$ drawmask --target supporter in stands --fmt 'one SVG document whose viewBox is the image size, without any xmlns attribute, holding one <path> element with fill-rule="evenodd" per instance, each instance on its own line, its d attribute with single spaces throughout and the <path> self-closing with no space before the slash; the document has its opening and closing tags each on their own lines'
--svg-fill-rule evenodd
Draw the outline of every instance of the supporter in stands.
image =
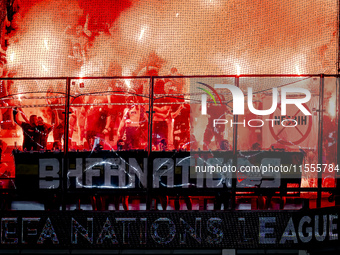
<svg viewBox="0 0 340 255">
<path fill-rule="evenodd" d="M 22 128 L 23 132 L 23 150 L 26 151 L 34 150 L 38 150 L 38 141 L 40 141 L 40 133 L 37 128 L 38 124 L 38 120 L 36 115 L 31 115 L 29 121 L 28 120 L 26 116 L 23 112 L 21 108 L 14 108 L 13 111 L 14 118 L 15 122 L 16 123 Z M 19 120 L 18 111 L 20 112 L 25 121 L 25 122 Z"/>
<path fill-rule="evenodd" d="M 210 104 L 208 101 L 207 106 L 208 123 L 204 134 L 204 140 L 203 149 L 206 150 L 212 149 L 209 146 L 214 136 L 216 142 L 217 141 L 221 141 L 224 139 L 225 125 L 216 125 L 216 127 L 214 127 L 213 122 L 215 119 L 226 119 L 226 115 L 231 113 L 229 109 L 228 109 L 226 105 L 219 105 L 221 104 L 214 105 L 214 104 L 210 102 Z M 222 98 L 222 102 L 224 98 L 222 95 L 220 95 Z"/>
<path fill-rule="evenodd" d="M 47 141 L 49 133 L 53 130 L 53 126 L 44 122 L 44 120 L 39 115 L 38 120 L 38 124 L 37 129 L 40 133 L 40 141 L 38 141 L 38 142 L 40 149 L 47 149 Z"/>
<path fill-rule="evenodd" d="M 162 150 L 166 149 L 171 150 L 175 149 L 174 132 L 176 126 L 176 133 L 180 132 L 187 133 L 183 130 L 179 130 L 179 128 L 183 128 L 188 130 L 188 116 L 189 116 L 187 111 L 181 113 L 184 108 L 182 96 L 174 96 L 175 92 L 172 87 L 168 87 L 164 88 L 165 85 L 163 80 L 159 79 L 155 84 L 155 88 L 154 90 L 156 95 L 154 109 L 154 126 L 153 133 L 154 137 L 153 142 L 154 144 L 162 147 Z M 166 144 L 166 148 L 164 148 L 163 144 Z M 186 108 L 186 110 L 190 110 L 190 108 Z M 184 123 L 184 126 L 180 125 Z"/>
<path fill-rule="evenodd" d="M 224 139 L 225 140 L 220 141 L 220 150 L 225 151 L 230 151 L 231 149 L 231 145 L 230 147 L 229 141 Z"/>
<path fill-rule="evenodd" d="M 120 151 L 125 150 L 125 143 L 123 139 L 118 139 L 117 144 L 115 149 L 114 147 L 115 150 Z"/>
<path fill-rule="evenodd" d="M 160 150 L 164 150 L 164 144 L 168 145 L 169 132 L 172 132 L 170 123 L 171 119 L 171 107 L 165 103 L 167 103 L 170 101 L 168 97 L 166 97 L 166 93 L 164 89 L 164 81 L 158 78 L 155 84 L 154 91 L 155 96 L 153 110 L 154 108 L 153 123 L 153 144 Z"/>
<path fill-rule="evenodd" d="M 110 140 L 113 141 L 117 135 L 118 138 L 118 131 L 116 135 L 114 130 L 118 130 L 119 126 L 123 117 L 125 106 L 126 108 L 125 102 L 126 98 L 125 94 L 122 89 L 122 81 L 117 81 L 112 84 L 114 87 L 109 90 L 114 91 L 110 97 L 111 97 L 111 102 L 117 104 L 109 106 L 110 110 L 111 117 L 110 132 Z M 116 126 L 118 122 L 118 127 L 116 127 Z"/>
<path fill-rule="evenodd" d="M 108 107 L 102 104 L 107 102 L 108 98 L 104 96 L 98 97 L 93 101 L 93 105 L 87 110 L 86 125 L 86 139 L 91 150 L 95 148 L 99 143 L 102 145 L 106 134 L 107 135 L 109 132 L 111 118 Z"/>
<path fill-rule="evenodd" d="M 260 144 L 257 142 L 253 144 L 252 143 L 251 150 L 256 151 L 258 151 L 262 149 Z"/>
<path fill-rule="evenodd" d="M 64 104 L 64 100 L 55 96 L 57 95 L 53 93 L 52 89 L 48 89 L 46 97 L 47 96 L 46 100 L 49 105 L 51 105 L 50 108 L 51 112 L 52 120 L 51 124 L 54 126 L 53 130 L 53 134 L 54 142 L 61 142 L 63 137 L 64 131 L 64 123 L 65 115 L 64 117 L 65 107 L 63 106 L 59 106 L 60 104 Z"/>
<path fill-rule="evenodd" d="M 47 92 L 46 96 L 47 96 L 46 100 L 50 107 L 52 119 L 50 124 L 55 127 L 53 129 L 53 134 L 54 142 L 61 142 L 64 136 L 65 114 L 65 105 L 64 107 L 65 101 L 63 97 L 59 97 L 58 93 L 54 93 L 51 87 Z M 80 119 L 76 117 L 80 114 L 81 109 L 76 107 L 70 107 L 69 126 L 69 141 L 71 145 L 73 133 Z M 82 142 L 85 137 L 84 132 L 85 124 L 85 110 L 81 112 L 82 114 L 82 123 L 81 128 L 78 128 L 78 133 L 80 133 L 80 142 Z M 72 100 L 71 104 L 79 103 L 83 103 L 82 98 L 78 99 L 78 97 Z"/>
<path fill-rule="evenodd" d="M 56 152 L 58 152 L 62 150 L 62 146 L 60 141 L 55 141 L 52 146 L 52 150 Z"/>
<path fill-rule="evenodd" d="M 141 149 L 140 146 L 142 144 L 146 141 L 147 137 L 146 133 L 147 127 L 147 119 L 144 107 L 140 105 L 135 105 L 136 100 L 135 97 L 130 97 L 127 99 L 128 107 L 124 109 L 124 113 L 118 129 L 118 140 L 125 138 L 125 149 Z"/>
<path fill-rule="evenodd" d="M 89 101 L 89 97 L 87 96 L 79 96 L 79 95 L 72 99 L 70 109 L 72 113 L 70 116 L 69 137 L 70 140 L 73 141 L 73 132 L 78 131 L 79 143 L 79 144 L 82 148 L 84 145 L 84 138 L 86 141 L 85 129 L 86 119 L 86 115 L 89 108 L 89 106 L 85 106 Z M 80 83 L 79 85 L 75 85 L 75 93 L 80 95 L 82 94 L 80 90 Z M 80 106 L 73 106 L 75 105 L 82 105 Z"/>
<path fill-rule="evenodd" d="M 178 112 L 177 116 L 173 115 L 171 116 L 175 116 L 174 121 L 174 143 L 175 149 L 180 150 L 190 150 L 190 105 L 188 104 L 180 104 L 182 105 L 178 108 L 179 112 Z"/>
<path fill-rule="evenodd" d="M 111 120 L 109 136 L 109 141 L 114 141 L 117 134 L 115 134 L 115 130 L 118 130 L 121 121 L 124 113 L 124 109 L 126 108 L 125 101 L 126 103 L 126 91 L 127 87 L 123 80 L 118 79 L 114 79 L 110 81 L 108 90 L 110 91 L 110 101 L 115 104 L 109 106 L 111 116 Z M 110 63 L 110 66 L 107 75 L 112 77 L 117 76 L 122 76 L 122 68 L 120 64 L 114 63 Z"/>
<path fill-rule="evenodd" d="M 183 134 L 188 130 L 190 111 L 190 107 L 187 107 L 184 111 L 184 97 L 181 93 L 183 89 L 182 79 L 174 79 L 165 83 L 164 88 L 166 95 L 166 101 L 170 104 L 166 105 L 171 112 L 166 120 L 168 125 L 168 150 L 172 150 L 178 147 L 175 146 L 174 133 L 176 128 L 177 133 L 179 132 Z M 182 135 L 182 139 L 186 139 Z M 175 144 L 178 145 L 178 143 Z"/>
<path fill-rule="evenodd" d="M 84 25 L 84 28 L 82 25 L 78 25 L 75 29 L 74 33 L 71 32 L 71 26 L 67 26 L 65 33 L 70 41 L 71 42 L 72 52 L 69 56 L 72 59 L 76 60 L 81 65 L 85 63 L 87 57 L 87 53 L 89 46 L 89 38 L 90 38 L 92 34 L 90 30 L 88 28 L 89 19 L 89 15 L 86 16 L 86 21 Z"/>
</svg>

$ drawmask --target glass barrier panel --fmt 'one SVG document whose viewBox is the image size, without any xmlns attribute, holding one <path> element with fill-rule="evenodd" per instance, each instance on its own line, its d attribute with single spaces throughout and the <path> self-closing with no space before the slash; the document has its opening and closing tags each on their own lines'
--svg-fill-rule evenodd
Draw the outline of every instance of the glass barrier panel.
<svg viewBox="0 0 340 255">
<path fill-rule="evenodd" d="M 148 126 L 149 83 L 149 79 L 81 79 L 71 81 L 70 117 L 69 121 L 70 125 L 70 129 L 69 138 L 71 142 L 69 147 L 71 151 L 76 150 L 143 150 L 147 150 Z"/>
<path fill-rule="evenodd" d="M 319 101 L 320 77 L 298 77 L 241 77 L 239 81 L 240 95 L 244 95 L 244 103 L 239 105 L 245 113 L 238 116 L 237 128 L 238 174 L 237 187 L 287 188 L 312 187 L 317 187 L 317 173 L 308 169 L 311 165 L 318 164 L 318 146 L 319 122 Z M 289 195 L 299 195 L 299 192 L 288 192 Z"/>
<path fill-rule="evenodd" d="M 60 178 L 61 168 L 60 162 L 51 158 L 59 158 L 63 155 L 64 137 L 64 123 L 66 80 L 61 79 L 35 80 L 15 80 L 1 81 L 7 85 L 6 91 L 1 98 L 1 146 L 1 157 L 0 172 L 2 188 L 15 188 L 21 191 L 30 191 L 42 189 L 56 190 L 61 188 L 61 182 Z M 11 178 L 15 178 L 15 182 L 6 180 L 7 177 Z"/>
<path fill-rule="evenodd" d="M 339 174 L 338 155 L 337 151 L 338 141 L 338 122 L 339 100 L 339 96 L 337 93 L 338 80 L 334 77 L 324 77 L 324 88 L 323 111 L 323 118 L 322 123 L 323 127 L 322 146 L 323 150 L 322 151 L 322 165 L 317 166 L 317 168 L 321 169 L 321 175 L 319 174 L 322 178 L 322 187 L 329 188 L 335 188 L 337 184 Z M 329 192 L 323 192 L 322 195 L 323 198 L 322 203 L 322 207 L 329 206 L 333 206 L 334 204 L 335 198 L 333 194 Z"/>
<path fill-rule="evenodd" d="M 186 79 L 182 78 L 171 78 L 164 78 L 166 79 L 155 78 L 154 81 L 153 113 L 152 134 L 152 151 L 159 151 L 188 150 L 190 149 L 189 131 L 190 110 L 188 85 L 187 87 Z"/>
<path fill-rule="evenodd" d="M 139 79 L 71 79 L 70 102 L 70 114 L 69 121 L 70 125 L 69 140 L 70 140 L 68 158 L 69 162 L 67 175 L 68 189 L 77 190 L 84 188 L 94 188 L 107 190 L 112 189 L 146 189 L 148 136 L 149 85 L 150 79 Z"/>
</svg>

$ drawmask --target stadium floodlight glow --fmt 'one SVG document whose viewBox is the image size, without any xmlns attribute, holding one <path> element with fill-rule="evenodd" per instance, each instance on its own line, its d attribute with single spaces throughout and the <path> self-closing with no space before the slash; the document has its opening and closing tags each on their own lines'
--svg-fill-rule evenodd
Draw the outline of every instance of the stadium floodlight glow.
<svg viewBox="0 0 340 255">
<path fill-rule="evenodd" d="M 81 78 L 83 78 L 85 74 L 84 70 L 81 70 L 79 76 Z M 82 67 L 81 69 L 83 69 Z"/>
<path fill-rule="evenodd" d="M 45 38 L 44 42 L 46 49 L 49 50 L 48 43 L 48 42 Z"/>
<path fill-rule="evenodd" d="M 10 53 L 10 61 L 13 62 L 14 60 L 15 54 L 14 51 L 11 55 Z"/>
<path fill-rule="evenodd" d="M 139 37 L 139 41 L 142 39 L 146 29 L 144 26 L 141 30 L 140 36 Z"/>
<path fill-rule="evenodd" d="M 84 84 L 84 82 L 82 78 L 85 76 L 85 71 L 84 70 L 85 66 L 83 65 L 81 68 L 81 70 L 79 74 L 80 79 L 79 80 L 79 87 L 80 85 L 80 84 Z"/>
<path fill-rule="evenodd" d="M 131 81 L 128 79 L 125 80 L 125 84 L 129 89 L 131 86 Z"/>
<path fill-rule="evenodd" d="M 296 64 L 296 71 L 298 75 L 302 75 L 301 74 L 299 70 L 299 68 Z"/>
<path fill-rule="evenodd" d="M 241 69 L 239 65 L 237 63 L 236 67 L 237 71 L 236 70 L 237 76 L 240 76 L 241 72 Z"/>
</svg>

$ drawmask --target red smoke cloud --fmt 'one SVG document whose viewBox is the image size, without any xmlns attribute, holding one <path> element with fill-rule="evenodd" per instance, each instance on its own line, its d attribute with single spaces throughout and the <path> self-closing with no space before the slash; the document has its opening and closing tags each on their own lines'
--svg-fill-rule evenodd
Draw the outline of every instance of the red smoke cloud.
<svg viewBox="0 0 340 255">
<path fill-rule="evenodd" d="M 79 0 L 79 4 L 80 8 L 84 10 L 84 14 L 89 14 L 91 18 L 96 20 L 99 23 L 107 23 L 110 25 L 117 19 L 122 12 L 131 6 L 131 1 L 127 0 L 109 0 L 111 1 L 103 0 L 95 0 L 97 1 L 89 0 Z M 80 21 L 81 24 L 85 23 L 85 17 L 83 17 Z M 91 29 L 91 26 L 95 26 L 92 22 L 89 28 Z"/>
</svg>

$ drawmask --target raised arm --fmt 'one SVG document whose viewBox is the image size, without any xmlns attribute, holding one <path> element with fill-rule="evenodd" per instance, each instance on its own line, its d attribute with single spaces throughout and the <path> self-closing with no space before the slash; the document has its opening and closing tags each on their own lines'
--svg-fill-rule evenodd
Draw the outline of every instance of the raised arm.
<svg viewBox="0 0 340 255">
<path fill-rule="evenodd" d="M 180 112 L 184 107 L 184 106 L 182 103 L 175 112 L 171 113 L 171 118 L 174 119 L 178 116 Z"/>
<path fill-rule="evenodd" d="M 86 21 L 84 26 L 84 30 L 83 30 L 85 34 L 89 37 L 91 37 L 92 33 L 88 28 L 89 18 L 89 14 L 87 14 L 86 17 Z"/>
<path fill-rule="evenodd" d="M 29 122 L 29 121 L 25 113 L 23 112 L 22 108 L 19 108 L 19 113 L 20 111 L 21 115 L 25 122 Z"/>
<path fill-rule="evenodd" d="M 169 109 L 168 108 L 167 106 L 160 107 L 154 106 L 153 105 L 153 109 L 158 113 L 167 113 Z"/>
<path fill-rule="evenodd" d="M 16 106 L 13 110 L 13 115 L 15 123 L 17 123 L 20 127 L 22 125 L 22 121 L 19 120 L 18 113 L 19 110 Z"/>
<path fill-rule="evenodd" d="M 122 134 L 121 133 L 123 129 L 125 126 L 125 121 L 127 117 L 128 110 L 126 109 L 125 108 L 123 116 L 120 122 L 120 124 L 118 128 L 117 134 L 119 139 L 120 138 Z"/>
<path fill-rule="evenodd" d="M 106 123 L 105 127 L 103 131 L 103 134 L 105 134 L 109 133 L 110 129 L 111 115 L 108 115 L 107 119 L 106 117 Z"/>
<path fill-rule="evenodd" d="M 113 109 L 113 105 L 111 105 L 112 101 L 111 103 L 111 96 L 109 95 L 107 95 L 107 99 L 109 104 L 108 107 L 109 110 L 111 111 Z"/>
<path fill-rule="evenodd" d="M 69 36 L 69 33 L 71 32 L 69 32 L 72 27 L 69 25 L 65 28 L 64 33 L 66 36 Z"/>
<path fill-rule="evenodd" d="M 54 127 L 55 126 L 47 123 L 44 123 L 44 128 L 46 133 L 49 134 L 53 129 Z"/>
</svg>

